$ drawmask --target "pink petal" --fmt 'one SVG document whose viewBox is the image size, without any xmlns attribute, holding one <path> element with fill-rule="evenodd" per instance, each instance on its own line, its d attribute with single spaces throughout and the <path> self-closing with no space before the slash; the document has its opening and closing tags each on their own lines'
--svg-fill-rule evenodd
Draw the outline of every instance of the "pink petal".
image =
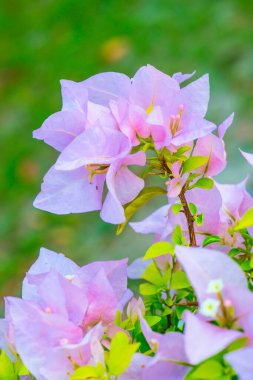
<svg viewBox="0 0 253 380">
<path fill-rule="evenodd" d="M 211 250 L 203 248 L 197 248 L 177 246 L 176 251 L 177 258 L 184 269 L 197 295 L 199 302 L 205 299 L 209 282 L 214 279 L 221 279 L 226 287 L 232 285 L 236 288 L 247 288 L 247 282 L 243 272 L 237 263 L 236 263 L 224 253 L 215 250 Z"/>
<path fill-rule="evenodd" d="M 71 110 L 69 111 L 63 111 L 55 113 L 45 120 L 41 127 L 33 132 L 33 137 L 38 139 L 43 140 L 49 145 L 50 145 L 57 150 L 61 151 L 75 139 L 75 137 L 84 131 L 86 126 L 86 114 L 77 110 Z"/>
<path fill-rule="evenodd" d="M 218 327 L 202 320 L 195 315 L 187 311 L 184 315 L 185 315 L 185 329 L 184 333 L 185 339 L 185 348 L 187 356 L 189 359 L 191 364 L 195 365 L 218 353 L 226 348 L 230 344 L 237 339 L 243 336 L 239 331 L 231 330 L 226 330 L 228 329 Z"/>
<path fill-rule="evenodd" d="M 236 372 L 236 373 L 239 377 L 240 380 L 252 380 L 253 366 L 253 349 L 250 347 L 244 347 L 244 348 L 229 353 L 225 355 L 225 359 L 232 367 Z"/>
<path fill-rule="evenodd" d="M 198 139 L 195 146 L 193 155 L 199 156 L 203 156 L 209 158 L 208 164 L 196 171 L 200 172 L 204 172 L 206 176 L 214 176 L 218 174 L 224 170 L 227 164 L 225 146 L 223 140 L 219 138 L 212 134 Z M 206 168 L 207 165 L 207 170 Z"/>
<path fill-rule="evenodd" d="M 180 90 L 180 100 L 181 104 L 183 104 L 185 108 L 191 110 L 191 113 L 202 118 L 204 117 L 207 111 L 209 100 L 210 91 L 209 84 L 209 76 L 206 74 L 193 82 L 192 82 Z"/>
<path fill-rule="evenodd" d="M 224 120 L 218 127 L 218 134 L 219 138 L 223 139 L 227 130 L 231 125 L 233 122 L 234 117 L 234 113 L 232 113 L 229 117 Z"/>
<path fill-rule="evenodd" d="M 249 164 L 253 166 L 253 155 L 252 153 L 248 153 L 243 151 L 240 149 L 239 149 L 241 153 L 248 162 Z"/>
<path fill-rule="evenodd" d="M 96 164 L 109 164 L 116 160 L 116 159 L 123 158 L 128 154 L 131 148 L 130 142 L 125 135 L 118 131 L 110 129 L 105 129 L 97 125 L 88 129 L 77 137 L 71 144 L 66 147 L 59 157 L 55 165 L 56 170 L 72 170 L 85 165 Z"/>
<path fill-rule="evenodd" d="M 88 177 L 89 173 L 85 168 L 81 168 L 70 171 L 60 171 L 56 170 L 54 165 L 48 172 L 44 178 L 44 181 L 41 188 L 41 191 L 36 198 L 34 202 L 34 207 L 57 214 L 64 214 L 86 212 L 101 209 L 101 205 L 103 186 L 105 175 L 99 175 L 94 177 L 91 184 Z"/>
</svg>

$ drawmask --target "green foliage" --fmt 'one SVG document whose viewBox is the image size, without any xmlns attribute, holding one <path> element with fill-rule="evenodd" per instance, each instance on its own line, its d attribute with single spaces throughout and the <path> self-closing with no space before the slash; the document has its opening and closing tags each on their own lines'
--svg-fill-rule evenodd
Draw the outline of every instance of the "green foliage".
<svg viewBox="0 0 253 380">
<path fill-rule="evenodd" d="M 203 224 L 204 220 L 204 215 L 205 214 L 201 213 L 197 215 L 194 215 L 194 219 L 198 227 L 199 225 L 199 227 Z"/>
<path fill-rule="evenodd" d="M 194 366 L 192 370 L 185 376 L 185 380 L 234 380 L 238 378 L 234 376 L 234 372 L 232 368 L 225 362 L 224 361 L 221 356 L 218 355 L 217 357 L 214 357 L 203 362 L 196 366 Z"/>
<path fill-rule="evenodd" d="M 15 362 L 13 363 L 9 357 L 5 352 L 4 350 L 1 350 L 0 357 L 0 380 L 19 380 L 19 376 L 25 375 L 29 375 L 29 372 L 26 368 L 21 361 L 20 358 L 16 358 Z"/>
<path fill-rule="evenodd" d="M 235 228 L 236 231 L 241 230 L 247 228 L 251 226 L 253 226 L 253 207 L 251 207 L 248 211 L 247 210 L 241 219 L 238 223 Z"/>
<path fill-rule="evenodd" d="M 2 349 L 0 356 L 0 379 L 2 380 L 7 379 L 12 380 L 16 380 L 18 379 L 17 374 L 14 367 L 12 362 L 5 352 Z"/>
<path fill-rule="evenodd" d="M 192 216 L 193 215 L 197 214 L 197 207 L 194 203 L 190 202 L 189 203 L 189 208 L 191 212 Z"/>
<path fill-rule="evenodd" d="M 207 163 L 208 159 L 207 157 L 201 156 L 192 156 L 183 163 L 183 173 L 187 173 L 197 169 L 201 167 Z"/>
<path fill-rule="evenodd" d="M 180 225 L 177 225 L 174 229 L 173 233 L 172 234 L 172 242 L 176 245 L 183 245 L 185 241 L 185 238 L 183 237 L 182 230 Z"/>
<path fill-rule="evenodd" d="M 162 188 L 158 187 L 145 187 L 140 193 L 133 201 L 129 203 L 124 207 L 125 209 L 125 215 L 126 221 L 118 226 L 117 233 L 117 235 L 121 234 L 131 217 L 146 203 L 157 195 L 166 194 L 166 190 Z"/>
<path fill-rule="evenodd" d="M 193 185 L 189 186 L 188 190 L 195 188 L 200 188 L 208 190 L 212 189 L 214 185 L 214 181 L 210 178 L 201 178 L 197 180 Z"/>
<path fill-rule="evenodd" d="M 221 363 L 216 360 L 211 359 L 201 364 L 195 369 L 192 371 L 190 376 L 185 378 L 188 380 L 193 379 L 205 380 L 214 379 L 219 380 L 223 377 L 223 367 Z"/>
<path fill-rule="evenodd" d="M 177 290 L 185 288 L 192 286 L 191 285 L 185 273 L 186 272 L 180 271 L 176 271 L 172 276 L 171 285 L 170 283 L 170 288 L 173 289 Z"/>
<path fill-rule="evenodd" d="M 132 357 L 139 347 L 139 343 L 129 343 L 129 337 L 123 332 L 120 331 L 116 333 L 111 342 L 110 349 L 106 362 L 108 369 L 108 371 L 111 375 L 118 376 L 124 372 L 129 365 L 131 361 Z"/>
<path fill-rule="evenodd" d="M 176 215 L 177 214 L 181 211 L 182 207 L 183 207 L 182 204 L 176 203 L 174 204 L 173 204 L 171 208 L 172 212 Z"/>
<path fill-rule="evenodd" d="M 171 243 L 167 242 L 159 241 L 161 242 L 157 242 L 150 246 L 146 252 L 143 258 L 143 260 L 153 259 L 163 255 L 170 254 L 173 256 L 174 256 L 174 247 Z"/>
<path fill-rule="evenodd" d="M 211 236 L 207 236 L 204 240 L 202 244 L 203 247 L 205 247 L 213 243 L 217 243 L 216 242 L 218 243 L 222 241 L 222 240 L 219 236 L 215 235 L 209 235 Z"/>
<path fill-rule="evenodd" d="M 104 380 L 108 379 L 108 377 L 106 375 L 106 370 L 104 366 L 100 363 L 98 363 L 97 366 L 94 366 L 88 365 L 77 368 L 69 380 L 74 380 L 95 379 L 99 380 L 103 378 Z"/>
</svg>

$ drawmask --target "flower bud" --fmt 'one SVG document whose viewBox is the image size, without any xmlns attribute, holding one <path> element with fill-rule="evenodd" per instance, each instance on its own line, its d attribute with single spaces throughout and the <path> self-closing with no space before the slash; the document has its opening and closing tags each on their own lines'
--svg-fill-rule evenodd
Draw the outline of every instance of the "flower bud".
<svg viewBox="0 0 253 380">
<path fill-rule="evenodd" d="M 127 307 L 127 316 L 134 324 L 138 319 L 138 312 L 140 312 L 144 317 L 145 313 L 145 307 L 143 302 L 141 298 L 139 297 L 138 299 L 134 298 L 132 298 Z"/>
</svg>

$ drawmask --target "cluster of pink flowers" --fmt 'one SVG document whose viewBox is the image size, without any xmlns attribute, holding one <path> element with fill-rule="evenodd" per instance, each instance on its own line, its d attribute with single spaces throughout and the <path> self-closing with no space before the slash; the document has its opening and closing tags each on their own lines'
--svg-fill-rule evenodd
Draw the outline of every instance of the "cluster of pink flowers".
<svg viewBox="0 0 253 380">
<path fill-rule="evenodd" d="M 100 210 L 101 219 L 109 223 L 118 224 L 118 235 L 137 211 L 156 195 L 167 195 L 165 204 L 142 221 L 129 223 L 136 233 L 154 234 L 154 243 L 146 253 L 128 266 L 127 259 L 115 261 L 99 261 L 80 267 L 61 254 L 42 248 L 39 257 L 27 273 L 23 282 L 22 298 L 9 297 L 5 299 L 5 318 L 0 321 L 0 376 L 2 366 L 8 379 L 65 380 L 99 379 L 104 380 L 187 380 L 196 379 L 251 380 L 253 371 L 253 200 L 246 188 L 248 178 L 237 184 L 220 184 L 212 178 L 224 170 L 227 165 L 224 136 L 233 121 L 233 114 L 217 126 L 205 118 L 209 100 L 209 83 L 207 74 L 185 85 L 194 74 L 177 73 L 171 77 L 149 65 L 139 69 L 132 80 L 123 74 L 115 73 L 98 74 L 82 82 L 62 81 L 62 110 L 50 116 L 34 134 L 35 138 L 43 140 L 60 152 L 58 159 L 46 175 L 39 194 L 33 203 L 37 208 L 57 214 L 79 213 Z M 128 288 L 127 278 L 135 282 L 134 290 L 139 286 L 140 298 Z M 240 151 L 248 163 L 253 166 L 253 154 Z M 161 185 L 150 186 L 150 179 L 157 177 Z"/>
</svg>

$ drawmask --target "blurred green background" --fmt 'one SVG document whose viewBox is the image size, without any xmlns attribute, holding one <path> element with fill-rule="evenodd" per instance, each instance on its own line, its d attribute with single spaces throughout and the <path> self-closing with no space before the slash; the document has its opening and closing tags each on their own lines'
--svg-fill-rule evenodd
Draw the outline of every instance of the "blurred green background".
<svg viewBox="0 0 253 380">
<path fill-rule="evenodd" d="M 2 0 L 0 7 L 0 59 L 1 63 L 0 78 L 0 170 L 1 194 L 0 203 L 0 295 L 18 295 L 21 280 L 29 266 L 36 258 L 41 246 L 65 253 L 82 265 L 92 259 L 105 259 L 129 256 L 133 258 L 141 255 L 152 239 L 148 237 L 135 235 L 129 227 L 121 237 L 114 236 L 115 228 L 100 221 L 97 213 L 65 216 L 57 216 L 33 209 L 32 202 L 39 189 L 43 176 L 57 157 L 57 152 L 43 143 L 32 139 L 32 130 L 38 128 L 46 117 L 60 109 L 61 103 L 59 80 L 63 78 L 79 81 L 101 71 L 120 71 L 132 76 L 139 66 L 149 63 L 168 73 L 197 71 L 198 76 L 210 72 L 211 96 L 209 118 L 219 123 L 234 110 L 236 114 L 234 125 L 226 136 L 230 163 L 220 180 L 231 182 L 241 180 L 250 169 L 238 152 L 238 145 L 248 151 L 252 150 L 253 92 L 253 2 L 236 0 L 225 1 L 219 0 L 179 0 L 175 1 L 165 0 L 130 0 L 126 1 L 114 0 L 36 0 Z"/>
</svg>

